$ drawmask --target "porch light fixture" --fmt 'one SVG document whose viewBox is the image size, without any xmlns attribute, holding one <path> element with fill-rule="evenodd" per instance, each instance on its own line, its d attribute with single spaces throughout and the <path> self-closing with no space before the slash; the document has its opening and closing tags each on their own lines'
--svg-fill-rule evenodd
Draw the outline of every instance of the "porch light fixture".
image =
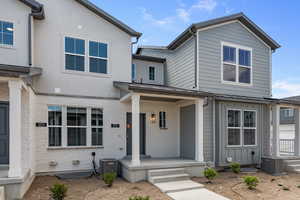
<svg viewBox="0 0 300 200">
<path fill-rule="evenodd" d="M 154 113 L 152 113 L 150 119 L 151 123 L 155 123 L 156 121 L 156 114 Z"/>
</svg>

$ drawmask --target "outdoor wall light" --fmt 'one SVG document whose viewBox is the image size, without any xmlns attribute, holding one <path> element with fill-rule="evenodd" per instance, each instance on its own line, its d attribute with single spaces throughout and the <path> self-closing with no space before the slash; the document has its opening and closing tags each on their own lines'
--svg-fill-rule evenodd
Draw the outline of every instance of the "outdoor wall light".
<svg viewBox="0 0 300 200">
<path fill-rule="evenodd" d="M 156 121 L 156 114 L 154 113 L 152 113 L 150 119 L 151 123 L 155 123 Z"/>
</svg>

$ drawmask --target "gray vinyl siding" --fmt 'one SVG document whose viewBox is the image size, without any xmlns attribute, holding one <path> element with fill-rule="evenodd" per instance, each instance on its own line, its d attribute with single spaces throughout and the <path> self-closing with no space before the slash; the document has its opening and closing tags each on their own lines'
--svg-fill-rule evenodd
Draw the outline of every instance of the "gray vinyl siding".
<svg viewBox="0 0 300 200">
<path fill-rule="evenodd" d="M 263 113 L 262 113 L 264 121 L 263 119 L 264 124 L 263 122 L 262 125 L 263 125 L 262 142 L 262 155 L 265 156 L 269 156 L 271 155 L 271 151 L 270 147 L 271 145 L 270 134 L 271 128 L 270 130 L 271 121 L 270 114 L 270 110 L 268 105 L 262 105 Z"/>
<path fill-rule="evenodd" d="M 187 89 L 193 89 L 195 81 L 195 39 L 191 38 L 175 50 L 172 51 L 168 50 L 142 49 L 141 54 L 144 55 L 158 57 L 166 59 L 166 76 L 165 74 L 166 81 L 166 85 L 176 87 Z"/>
<path fill-rule="evenodd" d="M 227 102 L 221 101 L 217 103 L 216 110 L 217 110 L 216 127 L 216 143 L 218 147 L 216 153 L 217 158 L 216 158 L 218 166 L 225 166 L 229 164 L 227 161 L 227 157 L 232 157 L 233 161 L 241 163 L 242 165 L 255 164 L 259 164 L 261 160 L 261 154 L 262 150 L 264 153 L 268 150 L 264 148 L 266 148 L 268 140 L 267 139 L 269 130 L 268 125 L 269 118 L 267 114 L 267 106 L 260 104 L 241 103 L 233 102 Z M 257 146 L 253 146 L 249 147 L 245 146 L 237 147 L 227 147 L 227 119 L 226 115 L 229 108 L 233 109 L 250 110 L 257 110 L 257 125 L 256 129 L 257 133 Z M 255 152 L 254 156 L 252 156 L 252 152 Z"/>
<path fill-rule="evenodd" d="M 164 64 L 155 62 L 133 59 L 133 64 L 137 65 L 136 66 L 136 77 L 134 81 L 140 83 L 155 84 L 160 85 L 164 85 Z M 150 80 L 149 77 L 149 68 L 150 66 L 155 68 L 155 80 Z"/>
<path fill-rule="evenodd" d="M 270 49 L 266 46 L 250 32 L 237 22 L 228 24 L 210 29 L 201 31 L 198 32 L 198 51 L 199 73 L 199 89 L 216 93 L 231 94 L 246 96 L 267 97 L 271 95 L 270 81 L 271 77 L 270 54 Z M 221 83 L 222 78 L 221 75 L 221 41 L 243 46 L 249 47 L 253 49 L 253 86 L 240 86 Z"/>
<path fill-rule="evenodd" d="M 214 161 L 214 157 L 213 155 L 214 151 L 213 150 L 214 146 L 213 139 L 213 101 L 211 100 L 209 100 L 207 105 L 204 108 L 203 118 L 204 120 L 203 128 L 204 146 L 203 145 L 204 151 L 204 160 L 207 162 L 212 162 Z"/>
</svg>

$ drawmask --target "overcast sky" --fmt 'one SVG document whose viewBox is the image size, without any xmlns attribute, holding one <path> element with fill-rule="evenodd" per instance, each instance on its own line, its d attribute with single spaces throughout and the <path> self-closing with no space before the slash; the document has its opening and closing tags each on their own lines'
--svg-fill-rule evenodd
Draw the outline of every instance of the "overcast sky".
<svg viewBox="0 0 300 200">
<path fill-rule="evenodd" d="M 136 30 L 144 34 L 138 45 L 167 45 L 190 24 L 214 18 L 241 12 L 243 12 L 282 46 L 273 55 L 273 97 L 282 97 L 300 95 L 300 63 L 296 62 L 300 59 L 300 0 L 92 0 L 92 2 L 112 15 Z"/>
</svg>

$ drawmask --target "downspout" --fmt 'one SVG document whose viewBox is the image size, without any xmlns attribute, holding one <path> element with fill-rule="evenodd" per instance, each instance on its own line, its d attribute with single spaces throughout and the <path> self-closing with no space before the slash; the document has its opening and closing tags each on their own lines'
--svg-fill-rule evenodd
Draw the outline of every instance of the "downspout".
<svg viewBox="0 0 300 200">
<path fill-rule="evenodd" d="M 196 31 L 193 30 L 193 24 L 189 30 L 190 34 L 192 34 L 192 36 L 193 36 L 195 40 L 194 51 L 194 72 L 195 70 L 194 79 L 194 87 L 193 87 L 194 89 L 198 87 L 197 82 L 198 74 L 197 76 L 198 71 L 197 66 L 198 61 L 197 60 L 198 55 L 197 54 L 197 36 Z"/>
<path fill-rule="evenodd" d="M 215 167 L 216 165 L 216 126 L 215 128 L 216 124 L 216 100 L 214 96 L 212 99 L 212 111 L 213 109 L 212 113 L 213 111 L 212 115 L 213 119 L 212 120 L 213 138 L 213 162 Z"/>
<path fill-rule="evenodd" d="M 133 61 L 132 57 L 133 51 L 133 45 L 137 44 L 139 42 L 139 38 L 142 36 L 137 36 L 136 39 L 136 41 L 132 42 L 131 45 L 131 69 L 132 71 Z M 132 77 L 130 78 L 132 79 Z M 132 80 L 130 81 L 132 82 Z"/>
<path fill-rule="evenodd" d="M 32 19 L 33 15 L 31 12 L 28 16 L 28 62 L 29 66 L 32 66 Z"/>
</svg>

